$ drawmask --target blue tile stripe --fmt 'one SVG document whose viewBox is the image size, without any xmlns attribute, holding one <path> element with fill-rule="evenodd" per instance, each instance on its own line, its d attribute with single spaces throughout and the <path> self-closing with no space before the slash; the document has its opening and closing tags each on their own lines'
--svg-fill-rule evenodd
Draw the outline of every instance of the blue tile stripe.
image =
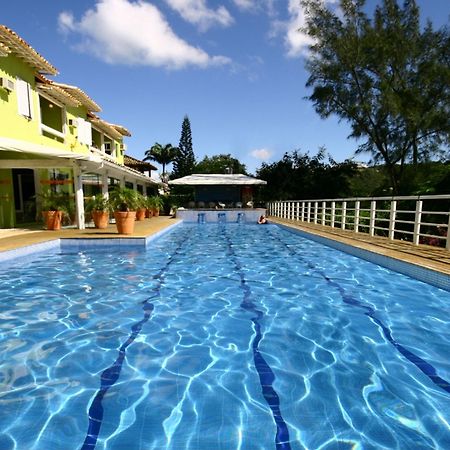
<svg viewBox="0 0 450 450">
<path fill-rule="evenodd" d="M 102 372 L 101 377 L 101 386 L 94 398 L 89 410 L 89 422 L 87 434 L 84 442 L 81 448 L 83 450 L 91 450 L 95 448 L 102 423 L 104 410 L 102 403 L 103 398 L 107 392 L 116 382 L 119 378 L 126 352 L 127 347 L 132 344 L 140 332 L 144 324 L 149 320 L 154 309 L 154 305 L 147 299 L 143 302 L 144 318 L 132 326 L 132 332 L 124 344 L 119 349 L 119 355 L 114 364 Z"/>
<path fill-rule="evenodd" d="M 243 309 L 255 315 L 251 319 L 254 325 L 255 335 L 252 345 L 255 367 L 258 374 L 263 395 L 272 413 L 276 426 L 275 446 L 277 450 L 291 450 L 290 442 L 289 431 L 281 413 L 279 396 L 273 387 L 275 379 L 275 375 L 259 350 L 259 344 L 262 338 L 261 326 L 260 322 L 263 317 L 263 312 L 257 309 L 256 305 L 252 301 L 252 293 L 244 274 L 242 266 L 232 246 L 231 240 L 224 227 L 224 234 L 228 248 L 228 255 L 240 277 L 240 286 L 244 293 L 243 301 L 240 305 Z"/>
<path fill-rule="evenodd" d="M 305 263 L 308 267 L 326 280 L 328 284 L 338 290 L 344 302 L 345 303 L 362 309 L 369 318 L 380 327 L 386 340 L 393 345 L 395 349 L 401 353 L 404 357 L 412 363 L 434 383 L 434 384 L 448 393 L 450 393 L 450 383 L 446 380 L 437 375 L 436 368 L 412 352 L 408 350 L 402 345 L 395 340 L 392 336 L 391 330 L 380 320 L 376 316 L 376 311 L 371 307 L 366 305 L 348 294 L 340 284 L 328 277 L 325 273 L 310 262 L 306 260 L 280 238 L 272 234 L 273 238 L 278 240 L 281 244 L 285 246 L 291 255 L 295 256 Z"/>
<path fill-rule="evenodd" d="M 161 297 L 160 289 L 164 281 L 165 274 L 187 240 L 188 235 L 185 233 L 178 238 L 174 252 L 168 258 L 167 262 L 153 278 L 157 281 L 156 285 L 152 288 L 153 294 L 142 303 L 144 315 L 143 319 L 136 323 L 131 328 L 131 333 L 128 338 L 119 349 L 119 355 L 112 365 L 103 371 L 101 375 L 100 389 L 97 392 L 92 402 L 88 412 L 89 418 L 88 430 L 83 444 L 80 450 L 91 450 L 95 449 L 102 424 L 104 410 L 102 402 L 104 397 L 107 392 L 118 380 L 126 354 L 126 350 L 135 340 L 141 331 L 144 324 L 150 319 L 155 307 L 151 302 Z"/>
</svg>

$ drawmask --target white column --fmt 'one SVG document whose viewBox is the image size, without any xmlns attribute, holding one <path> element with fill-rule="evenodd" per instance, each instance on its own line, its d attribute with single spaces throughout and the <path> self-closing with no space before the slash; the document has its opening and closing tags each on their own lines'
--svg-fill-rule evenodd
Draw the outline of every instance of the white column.
<svg viewBox="0 0 450 450">
<path fill-rule="evenodd" d="M 34 169 L 33 171 L 34 179 L 35 192 L 36 196 L 37 209 L 40 215 L 41 208 L 41 204 L 40 195 L 42 193 L 42 189 L 40 181 L 40 177 L 39 174 L 38 169 Z"/>
<path fill-rule="evenodd" d="M 376 208 L 376 201 L 371 201 L 370 212 L 369 232 L 370 236 L 374 236 L 375 232 L 375 228 Z"/>
<path fill-rule="evenodd" d="M 347 206 L 347 202 L 345 201 L 343 201 L 342 206 L 341 227 L 344 231 L 346 227 L 346 222 Z"/>
<path fill-rule="evenodd" d="M 84 205 L 84 201 L 82 181 L 82 172 L 80 168 L 77 164 L 74 164 L 73 170 L 74 176 L 75 205 L 76 209 L 76 218 L 78 229 L 82 230 L 85 229 L 85 220 Z"/>
<path fill-rule="evenodd" d="M 108 172 L 106 171 L 101 175 L 102 191 L 102 195 L 107 199 L 109 198 L 108 185 Z"/>
<path fill-rule="evenodd" d="M 318 216 L 318 202 L 316 202 L 318 201 L 314 202 L 314 224 L 317 224 Z"/>
<path fill-rule="evenodd" d="M 335 207 L 335 203 L 333 200 L 331 203 L 331 227 L 335 228 L 334 227 L 335 225 L 335 213 L 336 209 Z"/>
<path fill-rule="evenodd" d="M 389 225 L 389 239 L 393 240 L 395 235 L 395 227 L 396 217 L 397 201 L 393 200 L 392 202 L 391 200 L 390 218 Z"/>
<path fill-rule="evenodd" d="M 322 203 L 322 214 L 321 223 L 324 227 L 326 224 L 326 203 L 324 200 Z"/>
<path fill-rule="evenodd" d="M 419 244 L 421 225 L 422 210 L 423 204 L 422 200 L 418 200 L 416 203 L 416 208 L 414 226 L 413 242 L 416 246 L 417 245 Z"/>
<path fill-rule="evenodd" d="M 360 211 L 360 202 L 359 200 L 355 202 L 355 207 L 354 226 L 354 230 L 357 234 L 359 231 Z"/>
</svg>

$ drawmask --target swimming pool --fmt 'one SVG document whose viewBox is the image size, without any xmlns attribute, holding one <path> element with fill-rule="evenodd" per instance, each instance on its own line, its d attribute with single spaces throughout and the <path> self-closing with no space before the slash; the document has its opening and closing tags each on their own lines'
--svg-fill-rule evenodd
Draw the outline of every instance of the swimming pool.
<svg viewBox="0 0 450 450">
<path fill-rule="evenodd" d="M 375 449 L 386 448 L 413 449 L 450 448 L 450 336 L 449 317 L 450 293 L 313 242 L 274 226 L 184 224 L 151 244 L 146 251 L 135 249 L 64 249 L 54 255 L 42 254 L 25 263 L 0 264 L 0 347 L 0 449 L 224 449 Z"/>
</svg>

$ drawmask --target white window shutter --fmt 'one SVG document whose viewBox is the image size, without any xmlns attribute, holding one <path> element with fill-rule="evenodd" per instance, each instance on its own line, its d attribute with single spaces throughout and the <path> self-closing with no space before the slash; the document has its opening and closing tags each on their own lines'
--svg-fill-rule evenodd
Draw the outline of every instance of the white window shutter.
<svg viewBox="0 0 450 450">
<path fill-rule="evenodd" d="M 18 102 L 18 113 L 26 117 L 31 118 L 32 116 L 31 92 L 30 85 L 26 81 L 17 78 L 16 89 L 17 96 Z"/>
<path fill-rule="evenodd" d="M 85 141 L 84 143 L 88 145 L 90 147 L 92 144 L 92 127 L 90 122 L 89 121 L 85 121 Z"/>
<path fill-rule="evenodd" d="M 77 126 L 78 130 L 78 139 L 81 144 L 85 144 L 89 146 L 92 144 L 92 130 L 90 122 L 87 121 L 81 118 L 78 118 L 78 122 Z"/>
</svg>

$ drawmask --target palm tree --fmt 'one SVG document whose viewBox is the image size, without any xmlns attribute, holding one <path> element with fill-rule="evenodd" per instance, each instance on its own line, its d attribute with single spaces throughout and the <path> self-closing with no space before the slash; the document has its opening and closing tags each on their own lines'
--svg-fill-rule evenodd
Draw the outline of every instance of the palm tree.
<svg viewBox="0 0 450 450">
<path fill-rule="evenodd" d="M 162 165 L 162 173 L 161 178 L 164 179 L 166 165 L 174 161 L 179 151 L 178 147 L 173 147 L 170 143 L 163 146 L 157 142 L 149 149 L 145 153 L 144 161 L 154 161 Z"/>
</svg>

